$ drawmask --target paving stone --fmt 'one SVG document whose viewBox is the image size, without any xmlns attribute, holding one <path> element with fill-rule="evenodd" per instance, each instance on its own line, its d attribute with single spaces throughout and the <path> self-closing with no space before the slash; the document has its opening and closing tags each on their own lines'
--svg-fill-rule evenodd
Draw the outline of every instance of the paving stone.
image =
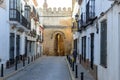
<svg viewBox="0 0 120 80">
<path fill-rule="evenodd" d="M 22 71 L 7 79 L 8 80 L 71 80 L 71 79 L 68 68 L 67 64 L 65 60 L 65 57 L 47 57 L 45 56 L 36 61 L 31 65 L 27 67 Z"/>
</svg>

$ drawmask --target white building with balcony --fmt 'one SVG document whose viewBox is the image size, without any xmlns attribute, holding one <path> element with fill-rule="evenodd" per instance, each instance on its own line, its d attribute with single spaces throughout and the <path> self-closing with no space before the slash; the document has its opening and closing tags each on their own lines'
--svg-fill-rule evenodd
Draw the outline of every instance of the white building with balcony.
<svg viewBox="0 0 120 80">
<path fill-rule="evenodd" d="M 26 39 L 27 35 L 28 31 L 29 33 L 30 28 L 30 24 L 29 20 L 30 21 L 25 14 L 29 14 L 30 10 L 30 8 L 26 3 L 24 0 L 3 0 L 3 3 L 0 4 L 1 5 L 0 10 L 1 11 L 0 16 L 1 17 L 0 20 L 0 39 L 1 37 L 0 46 L 0 53 L 1 63 L 6 63 L 8 61 L 11 63 L 9 64 L 14 64 L 14 60 L 16 59 L 16 56 L 18 60 L 20 60 L 22 55 L 26 55 L 28 53 L 25 53 L 25 45 L 27 38 Z"/>
<path fill-rule="evenodd" d="M 88 69 L 95 79 L 96 80 L 120 80 L 119 73 L 120 75 L 120 53 L 119 47 L 120 49 L 120 37 L 119 39 L 120 33 L 120 28 L 119 30 L 120 22 L 120 2 L 116 0 L 111 0 L 113 1 L 107 0 L 79 0 L 80 8 L 80 21 L 79 30 L 78 51 L 80 55 L 80 60 L 81 64 L 83 64 L 86 69 Z"/>
<path fill-rule="evenodd" d="M 40 40 L 37 36 L 41 34 L 40 32 L 38 34 L 37 31 L 40 31 L 39 14 L 38 13 L 35 0 L 3 0 L 3 3 L 0 3 L 0 36 L 0 63 L 4 63 L 3 64 L 7 63 L 8 66 L 12 64 L 14 64 L 15 60 L 22 60 L 23 57 L 34 56 L 40 54 L 40 50 L 38 51 L 37 52 L 38 47 L 37 44 L 41 42 L 36 40 Z"/>
</svg>

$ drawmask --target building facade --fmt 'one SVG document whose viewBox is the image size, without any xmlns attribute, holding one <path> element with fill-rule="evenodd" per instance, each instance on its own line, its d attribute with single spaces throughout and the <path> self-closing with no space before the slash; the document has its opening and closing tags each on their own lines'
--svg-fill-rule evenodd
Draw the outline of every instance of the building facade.
<svg viewBox="0 0 120 80">
<path fill-rule="evenodd" d="M 40 16 L 40 22 L 43 24 L 44 28 L 44 36 L 43 51 L 44 55 L 60 56 L 63 56 L 69 54 L 72 48 L 72 43 L 71 45 L 72 37 L 71 29 L 70 26 L 71 28 L 70 22 L 71 24 L 71 8 L 59 8 L 61 7 L 57 8 L 49 8 L 47 2 L 47 0 L 44 0 L 43 8 L 40 8 L 40 12 L 42 12 Z"/>
<path fill-rule="evenodd" d="M 78 51 L 80 58 L 80 62 L 93 76 L 95 80 L 120 80 L 119 73 L 120 75 L 120 71 L 119 67 L 120 65 L 119 51 L 119 29 L 120 23 L 119 25 L 120 17 L 120 12 L 119 7 L 120 9 L 119 1 L 101 0 L 79 0 L 79 9 L 80 9 L 78 30 L 79 34 L 78 41 Z"/>
<path fill-rule="evenodd" d="M 39 18 L 38 14 L 39 15 L 37 11 L 37 7 L 35 3 L 35 0 L 3 0 L 3 3 L 0 4 L 0 12 L 1 10 L 0 17 L 0 28 L 1 32 L 0 37 L 1 39 L 0 44 L 0 57 L 1 61 L 0 63 L 6 64 L 6 67 L 14 64 L 16 60 L 19 61 L 23 59 L 23 57 L 26 57 L 36 55 L 39 53 L 40 55 L 40 49 L 38 53 L 37 50 L 36 50 L 38 46 L 36 45 L 40 43 L 40 38 L 37 36 L 41 35 L 40 31 L 41 29 L 36 28 L 38 27 L 40 28 Z M 36 32 L 39 31 L 39 33 Z M 34 20 L 33 18 L 34 16 Z M 37 40 L 38 38 L 38 42 Z M 3 16 L 5 17 L 2 17 Z"/>
</svg>

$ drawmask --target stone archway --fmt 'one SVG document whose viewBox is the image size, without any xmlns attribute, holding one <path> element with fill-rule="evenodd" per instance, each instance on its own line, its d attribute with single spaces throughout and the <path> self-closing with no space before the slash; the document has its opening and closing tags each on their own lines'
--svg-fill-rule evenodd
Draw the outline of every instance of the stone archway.
<svg viewBox="0 0 120 80">
<path fill-rule="evenodd" d="M 55 32 L 52 37 L 54 40 L 54 52 L 55 56 L 64 56 L 65 54 L 65 48 L 64 41 L 65 43 L 64 39 L 65 41 L 65 37 L 64 33 L 60 32 Z"/>
</svg>

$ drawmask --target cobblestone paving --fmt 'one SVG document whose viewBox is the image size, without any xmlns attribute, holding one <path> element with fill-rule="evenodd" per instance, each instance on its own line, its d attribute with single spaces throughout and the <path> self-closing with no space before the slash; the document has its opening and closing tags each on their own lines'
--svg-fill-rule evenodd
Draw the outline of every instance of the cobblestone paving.
<svg viewBox="0 0 120 80">
<path fill-rule="evenodd" d="M 65 62 L 65 57 L 47 57 L 45 56 L 41 58 L 36 61 L 31 65 L 26 68 L 22 71 L 11 77 L 6 80 L 71 80 L 71 79 L 67 65 L 66 60 Z"/>
</svg>

